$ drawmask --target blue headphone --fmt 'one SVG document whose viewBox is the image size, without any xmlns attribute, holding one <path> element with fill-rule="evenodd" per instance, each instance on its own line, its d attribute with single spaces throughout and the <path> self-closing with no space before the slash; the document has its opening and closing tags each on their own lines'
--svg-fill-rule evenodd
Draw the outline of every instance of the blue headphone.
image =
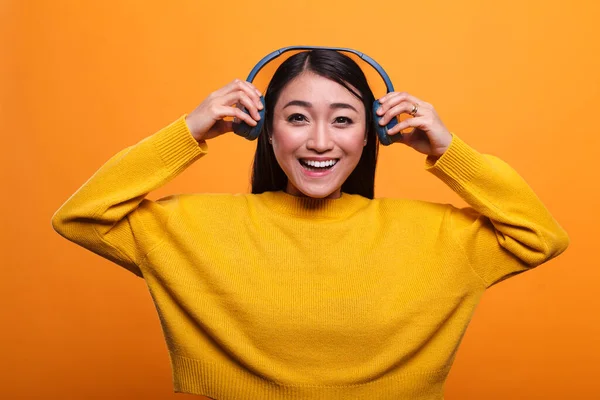
<svg viewBox="0 0 600 400">
<path fill-rule="evenodd" d="M 257 63 L 248 76 L 247 81 L 252 82 L 260 70 L 271 61 L 286 52 L 296 50 L 305 50 L 322 49 L 348 52 L 357 55 L 375 69 L 383 79 L 388 93 L 394 91 L 393 85 L 389 77 L 382 67 L 374 60 L 368 56 L 355 50 L 347 48 L 312 46 L 290 46 L 275 51 L 267 55 Z M 251 126 L 242 121 L 234 124 L 234 133 L 243 137 L 249 140 L 255 140 L 260 134 L 265 116 L 266 107 L 264 98 L 262 95 L 260 99 L 263 105 L 262 110 L 258 110 L 260 117 L 261 117 L 256 126 Z M 373 115 L 375 123 L 375 128 L 381 144 L 387 146 L 400 139 L 401 135 L 388 135 L 387 131 L 397 124 L 397 118 L 392 118 L 386 126 L 382 126 L 378 123 L 382 118 L 376 114 L 376 110 L 380 107 L 380 103 L 376 99 L 373 104 Z M 242 108 L 245 113 L 249 114 L 248 111 Z"/>
</svg>

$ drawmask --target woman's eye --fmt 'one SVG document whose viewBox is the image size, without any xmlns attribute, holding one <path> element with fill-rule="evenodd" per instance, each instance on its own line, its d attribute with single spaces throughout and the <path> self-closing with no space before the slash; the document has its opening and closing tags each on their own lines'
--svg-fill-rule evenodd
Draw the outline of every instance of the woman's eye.
<svg viewBox="0 0 600 400">
<path fill-rule="evenodd" d="M 289 123 L 290 122 L 302 122 L 306 120 L 305 116 L 301 114 L 296 114 L 298 113 L 290 115 L 287 119 Z"/>
<path fill-rule="evenodd" d="M 336 123 L 343 124 L 348 124 L 348 125 L 352 123 L 352 120 L 350 118 L 346 117 L 337 117 L 335 120 Z"/>
</svg>

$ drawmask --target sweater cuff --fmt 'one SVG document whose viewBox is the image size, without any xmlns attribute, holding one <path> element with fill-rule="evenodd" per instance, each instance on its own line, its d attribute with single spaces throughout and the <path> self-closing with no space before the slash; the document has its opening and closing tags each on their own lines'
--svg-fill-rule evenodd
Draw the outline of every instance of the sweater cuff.
<svg viewBox="0 0 600 400">
<path fill-rule="evenodd" d="M 171 173 L 175 174 L 179 173 L 196 160 L 208 152 L 208 147 L 205 141 L 196 141 L 192 135 L 185 121 L 187 114 L 184 114 L 174 122 L 162 129 L 154 135 L 155 145 L 163 161 Z"/>
<path fill-rule="evenodd" d="M 432 173 L 443 181 L 456 192 L 459 193 L 463 191 L 465 184 L 475 177 L 484 166 L 485 160 L 482 155 L 459 138 L 452 132 L 452 141 L 449 147 L 441 157 L 437 158 L 428 155 L 425 162 L 425 169 Z"/>
</svg>

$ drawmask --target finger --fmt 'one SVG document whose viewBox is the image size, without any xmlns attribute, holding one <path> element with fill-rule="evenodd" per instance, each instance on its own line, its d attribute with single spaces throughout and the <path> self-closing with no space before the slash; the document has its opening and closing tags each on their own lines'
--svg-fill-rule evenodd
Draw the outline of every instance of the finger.
<svg viewBox="0 0 600 400">
<path fill-rule="evenodd" d="M 245 81 L 244 81 L 257 95 L 259 98 L 259 100 L 262 95 L 262 94 L 259 89 L 254 86 L 251 82 Z"/>
<path fill-rule="evenodd" d="M 429 104 L 406 92 L 390 92 L 381 98 L 379 101 L 382 105 L 377 111 L 377 115 L 383 115 L 390 108 L 400 103 L 400 102 L 407 101 L 411 103 L 415 103 L 419 105 L 419 108 L 428 106 Z"/>
<path fill-rule="evenodd" d="M 256 108 L 258 109 L 262 109 L 263 105 L 261 99 L 260 99 L 262 95 L 260 91 L 249 82 L 243 80 L 243 84 L 249 89 L 245 91 L 245 92 L 252 100 L 256 104 Z"/>
<path fill-rule="evenodd" d="M 216 96 L 222 96 L 232 91 L 232 90 L 241 80 L 236 78 L 232 81 L 226 85 L 214 91 L 213 94 Z"/>
<path fill-rule="evenodd" d="M 236 107 L 228 106 L 215 106 L 216 118 L 221 119 L 228 117 L 233 117 L 243 121 L 252 126 L 256 126 L 257 122 L 249 115 L 240 109 Z"/>
<path fill-rule="evenodd" d="M 395 92 L 390 92 L 385 95 L 380 99 L 379 98 L 379 102 L 383 104 L 393 98 L 399 97 L 402 99 L 407 99 L 410 94 L 406 92 L 399 92 L 393 91 Z"/>
<path fill-rule="evenodd" d="M 381 104 L 385 103 L 389 98 L 395 94 L 399 93 L 397 92 L 388 92 L 387 94 L 383 96 L 379 99 L 378 100 Z"/>
<path fill-rule="evenodd" d="M 244 106 L 252 116 L 255 120 L 259 120 L 260 116 L 257 110 L 257 106 L 248 96 L 245 92 L 240 90 L 235 92 L 230 93 L 222 98 L 222 100 L 218 102 L 222 105 L 231 106 L 235 104 L 237 107 L 239 103 Z"/>
<path fill-rule="evenodd" d="M 261 93 L 256 88 L 247 81 L 243 81 L 239 79 L 236 79 L 221 89 L 214 93 L 218 96 L 223 96 L 228 94 L 232 92 L 242 91 L 255 102 L 257 108 L 262 110 L 262 103 L 260 100 Z"/>
<path fill-rule="evenodd" d="M 259 120 L 260 116 L 258 112 L 257 105 L 246 94 L 240 91 L 239 96 L 239 101 L 252 116 L 255 120 Z M 239 107 L 239 103 L 235 105 Z"/>
<path fill-rule="evenodd" d="M 380 120 L 380 125 L 386 125 L 389 121 L 403 113 L 409 114 L 413 107 L 413 103 L 404 101 L 387 110 Z"/>
<path fill-rule="evenodd" d="M 257 125 L 257 121 L 251 117 L 251 116 L 244 112 L 240 109 L 236 107 L 231 107 L 234 111 L 234 117 L 235 117 L 246 122 L 248 125 L 255 126 Z"/>
<path fill-rule="evenodd" d="M 220 134 L 221 134 L 234 131 L 233 125 L 233 121 L 227 120 L 218 120 L 213 127 L 213 130 Z"/>
<path fill-rule="evenodd" d="M 400 122 L 388 131 L 388 134 L 392 135 L 405 130 L 405 129 L 413 127 L 414 128 L 423 128 L 427 120 L 423 117 L 413 117 L 415 118 L 410 118 Z M 414 132 L 414 129 L 409 132 L 403 132 L 403 134 L 410 134 Z"/>
</svg>

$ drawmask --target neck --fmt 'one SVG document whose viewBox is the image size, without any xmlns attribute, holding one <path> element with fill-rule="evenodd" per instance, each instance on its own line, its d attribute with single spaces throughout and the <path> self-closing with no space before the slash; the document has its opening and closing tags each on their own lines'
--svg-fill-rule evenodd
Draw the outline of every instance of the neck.
<svg viewBox="0 0 600 400">
<path fill-rule="evenodd" d="M 324 197 L 315 197 L 308 195 L 305 194 L 299 190 L 293 185 L 288 181 L 285 191 L 287 193 L 293 196 L 297 197 L 301 197 L 317 199 L 337 199 L 341 197 L 341 188 L 336 189 L 335 191 Z"/>
</svg>

